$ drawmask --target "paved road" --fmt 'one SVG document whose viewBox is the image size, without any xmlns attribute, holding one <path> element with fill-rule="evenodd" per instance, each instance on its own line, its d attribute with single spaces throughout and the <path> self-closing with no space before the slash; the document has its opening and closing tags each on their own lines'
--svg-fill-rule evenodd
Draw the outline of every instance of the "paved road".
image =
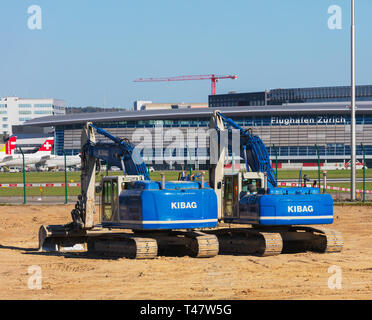
<svg viewBox="0 0 372 320">
<path fill-rule="evenodd" d="M 26 204 L 42 205 L 45 204 L 64 204 L 65 202 L 65 197 L 63 196 L 42 196 L 44 197 L 36 196 L 30 196 L 26 198 Z M 23 204 L 24 200 L 23 196 L 19 196 L 9 197 L 0 196 L 0 203 L 3 204 Z M 68 204 L 73 204 L 77 201 L 77 197 L 75 196 L 69 196 L 68 199 Z"/>
</svg>

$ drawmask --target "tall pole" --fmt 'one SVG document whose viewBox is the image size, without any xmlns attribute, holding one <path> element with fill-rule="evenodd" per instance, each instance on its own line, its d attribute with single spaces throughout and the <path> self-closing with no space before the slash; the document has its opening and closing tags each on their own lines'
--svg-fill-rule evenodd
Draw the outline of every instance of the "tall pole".
<svg viewBox="0 0 372 320">
<path fill-rule="evenodd" d="M 190 173 L 190 177 L 191 179 L 192 171 L 192 165 L 191 161 L 192 163 L 191 153 L 189 149 L 188 145 L 186 145 L 187 151 L 189 158 L 190 165 L 189 168 Z"/>
<path fill-rule="evenodd" d="M 64 171 L 65 177 L 65 204 L 68 204 L 68 200 L 67 183 L 67 167 L 66 154 L 64 149 L 61 151 L 63 151 L 64 157 L 64 169 L 65 173 Z"/>
<path fill-rule="evenodd" d="M 355 74 L 355 4 L 354 0 L 352 0 L 351 3 L 351 200 L 354 201 L 356 200 L 356 123 L 355 116 L 356 105 Z"/>
<path fill-rule="evenodd" d="M 20 149 L 19 147 L 19 151 L 20 150 L 22 155 L 23 169 L 23 188 L 24 200 L 24 204 L 26 204 L 26 187 L 25 170 L 25 161 L 24 154 L 21 147 Z"/>
<path fill-rule="evenodd" d="M 316 150 L 318 159 L 318 185 L 319 189 L 321 188 L 320 185 L 321 181 L 320 180 L 320 156 L 319 149 L 317 145 L 315 145 Z"/>
<path fill-rule="evenodd" d="M 363 202 L 365 202 L 366 187 L 365 184 L 366 177 L 366 173 L 365 169 L 366 171 L 365 158 L 365 149 L 363 143 L 361 143 L 361 146 L 363 154 Z"/>
<path fill-rule="evenodd" d="M 276 176 L 278 180 L 278 157 L 277 150 L 275 144 L 273 146 L 275 152 L 276 164 Z"/>
</svg>

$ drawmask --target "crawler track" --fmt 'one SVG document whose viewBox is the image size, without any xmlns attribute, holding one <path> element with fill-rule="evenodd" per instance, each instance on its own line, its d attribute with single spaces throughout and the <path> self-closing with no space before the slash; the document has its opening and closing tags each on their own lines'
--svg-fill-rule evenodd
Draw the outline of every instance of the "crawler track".
<svg viewBox="0 0 372 320">
<path fill-rule="evenodd" d="M 260 234 L 263 238 L 264 242 L 258 253 L 261 256 L 270 256 L 277 255 L 281 253 L 283 248 L 283 241 L 281 236 L 279 233 L 271 232 L 273 233 L 264 232 L 260 232 Z"/>
<path fill-rule="evenodd" d="M 206 258 L 216 256 L 219 252 L 219 243 L 216 236 L 197 231 L 178 231 L 156 232 L 136 232 L 114 231 L 110 229 L 102 228 L 95 228 L 87 230 L 75 230 L 69 225 L 52 225 L 48 226 L 42 226 L 39 231 L 39 250 L 46 252 L 58 252 L 63 253 L 70 252 L 87 252 L 92 255 L 98 255 L 106 257 L 124 257 L 134 259 L 152 259 L 157 257 L 159 253 L 169 255 L 188 255 L 198 258 Z"/>
<path fill-rule="evenodd" d="M 341 233 L 332 229 L 327 228 L 319 226 L 320 227 L 309 227 L 303 226 L 305 227 L 292 227 L 290 232 L 294 232 L 303 231 L 311 234 L 311 238 L 307 242 L 307 246 L 309 250 L 317 252 L 326 253 L 341 252 L 343 248 L 344 242 L 343 238 Z"/>
<path fill-rule="evenodd" d="M 217 236 L 220 243 L 220 254 L 252 255 L 265 256 L 272 256 L 284 253 L 312 251 L 322 253 L 328 253 L 341 252 L 344 244 L 343 238 L 340 232 L 320 226 L 315 227 L 301 226 L 290 226 L 281 228 L 271 227 L 257 228 L 221 228 L 210 232 Z"/>
<path fill-rule="evenodd" d="M 215 235 L 200 233 L 192 232 L 194 233 L 188 233 L 186 236 L 190 238 L 189 247 L 191 251 L 191 256 L 199 258 L 207 258 L 216 256 L 219 252 L 219 243 L 218 239 Z"/>
<path fill-rule="evenodd" d="M 152 259 L 156 257 L 158 252 L 158 249 L 156 240 L 148 238 L 132 237 L 127 235 L 123 236 L 121 233 L 119 236 L 110 238 L 96 239 L 91 239 L 88 243 L 88 252 L 97 253 L 107 256 L 116 256 L 125 257 L 133 259 Z"/>
<path fill-rule="evenodd" d="M 220 244 L 220 254 L 235 254 L 239 255 L 250 254 L 261 256 L 271 256 L 281 254 L 283 247 L 283 241 L 280 233 L 274 232 L 261 232 L 258 230 L 251 228 L 225 228 L 221 229 L 210 231 L 217 236 Z"/>
<path fill-rule="evenodd" d="M 39 250 L 46 252 L 58 252 L 62 253 L 69 252 L 87 252 L 91 254 L 98 254 L 108 256 L 119 256 L 137 259 L 151 259 L 157 256 L 158 249 L 156 239 L 138 237 L 131 233 L 119 232 L 113 232 L 112 230 L 103 228 L 95 228 L 87 230 L 72 230 L 70 225 L 51 225 L 49 226 L 41 226 L 39 233 Z"/>
</svg>

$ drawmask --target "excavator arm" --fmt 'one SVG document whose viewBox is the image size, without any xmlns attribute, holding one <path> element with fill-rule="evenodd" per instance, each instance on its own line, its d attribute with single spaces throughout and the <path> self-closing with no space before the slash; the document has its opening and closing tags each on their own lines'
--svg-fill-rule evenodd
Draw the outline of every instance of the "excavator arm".
<svg viewBox="0 0 372 320">
<path fill-rule="evenodd" d="M 95 212 L 95 176 L 97 160 L 102 160 L 111 165 L 120 167 L 126 175 L 143 175 L 145 180 L 150 180 L 149 174 L 144 161 L 131 142 L 125 139 L 121 139 L 112 135 L 106 131 L 93 125 L 89 121 L 83 128 L 81 139 L 82 150 L 81 155 L 81 194 L 78 198 L 78 201 L 71 213 L 73 225 L 79 229 L 90 229 L 94 226 L 93 216 Z M 114 143 L 96 142 L 94 128 L 100 134 L 112 141 Z"/>
<path fill-rule="evenodd" d="M 210 131 L 210 154 L 209 177 L 209 184 L 214 190 L 217 196 L 218 203 L 222 203 L 223 192 L 222 187 L 224 176 L 224 164 L 226 152 L 226 148 L 221 147 L 220 138 L 220 133 L 225 130 L 224 126 L 223 119 L 219 112 L 214 111 L 213 115 L 210 120 L 210 124 L 209 125 L 210 129 L 215 129 L 215 131 Z M 222 217 L 222 210 L 221 206 L 218 206 L 218 217 Z"/>
<path fill-rule="evenodd" d="M 277 177 L 271 165 L 271 161 L 268 153 L 266 147 L 260 137 L 252 134 L 250 130 L 246 130 L 240 126 L 231 119 L 225 116 L 218 111 L 215 111 L 210 123 L 210 127 L 220 131 L 224 130 L 224 126 L 221 127 L 221 122 L 227 124 L 227 126 L 239 130 L 240 134 L 240 155 L 243 160 L 244 158 L 247 171 L 267 173 L 268 188 L 277 186 Z M 219 152 L 224 158 L 225 150 L 221 151 L 221 149 L 227 149 L 219 147 Z M 219 169 L 220 171 L 219 175 L 223 177 L 223 170 Z M 220 169 L 221 164 L 218 165 Z M 217 166 L 213 166 L 215 167 L 217 170 Z"/>
<path fill-rule="evenodd" d="M 98 133 L 113 141 L 113 143 L 106 143 L 102 142 L 94 143 L 87 143 L 85 148 L 89 154 L 89 155 L 121 168 L 126 175 L 143 175 L 145 180 L 150 180 L 149 174 L 145 163 L 139 152 L 135 148 L 135 147 L 129 140 L 116 137 L 104 130 L 95 126 L 88 122 L 89 127 L 96 129 Z"/>
</svg>

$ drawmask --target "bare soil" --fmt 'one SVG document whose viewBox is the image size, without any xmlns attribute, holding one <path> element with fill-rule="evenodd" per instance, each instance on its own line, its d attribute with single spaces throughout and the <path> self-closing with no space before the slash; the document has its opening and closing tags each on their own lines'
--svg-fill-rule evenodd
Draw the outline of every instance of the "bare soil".
<svg viewBox="0 0 372 320">
<path fill-rule="evenodd" d="M 107 259 L 76 256 L 72 255 L 64 256 L 37 252 L 38 240 L 37 235 L 40 224 L 61 224 L 69 222 L 72 205 L 67 206 L 0 206 L 0 299 L 177 299 L 372 299 L 372 207 L 347 206 L 343 207 L 335 207 L 335 224 L 331 227 L 343 233 L 345 244 L 343 252 L 330 254 L 306 253 L 284 254 L 272 257 L 238 256 L 221 255 L 207 259 L 198 259 L 187 257 L 159 257 L 153 260 Z M 329 279 L 336 274 L 328 272 L 337 269 L 342 272 L 342 289 L 332 289 L 328 287 Z M 39 266 L 42 278 L 41 289 L 28 288 L 35 274 L 31 266 Z M 336 265 L 336 269 L 328 269 Z"/>
</svg>

